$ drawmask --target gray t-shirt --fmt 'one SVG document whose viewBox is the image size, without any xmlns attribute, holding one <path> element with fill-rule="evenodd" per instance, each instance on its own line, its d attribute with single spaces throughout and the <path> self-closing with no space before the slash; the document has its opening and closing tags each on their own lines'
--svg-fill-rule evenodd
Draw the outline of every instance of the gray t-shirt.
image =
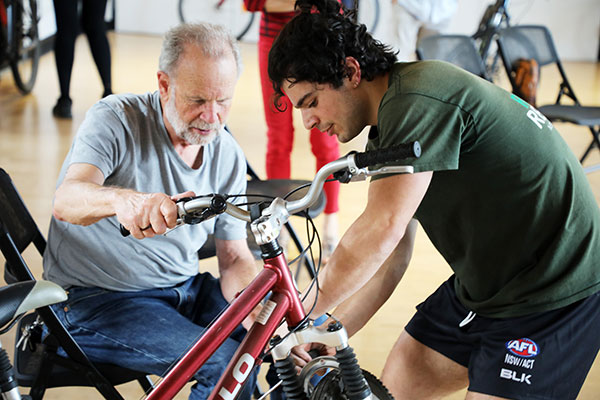
<svg viewBox="0 0 600 400">
<path fill-rule="evenodd" d="M 110 96 L 100 101 L 89 110 L 79 130 L 60 172 L 58 184 L 62 182 L 68 166 L 74 163 L 87 163 L 98 167 L 104 175 L 106 185 L 130 188 L 142 192 L 161 192 L 172 195 L 191 190 L 198 195 L 211 193 L 230 194 L 244 193 L 246 189 L 246 163 L 242 150 L 229 133 L 223 130 L 212 143 L 204 147 L 202 167 L 195 169 L 190 168 L 175 151 L 163 122 L 159 92 L 138 95 L 124 95 Z M 227 240 L 242 239 L 246 237 L 245 223 L 225 214 L 196 225 L 184 225 L 165 236 L 139 240 L 132 237 L 122 237 L 119 231 L 119 223 L 116 217 L 105 218 L 89 226 L 75 225 L 52 218 L 48 236 L 48 243 L 44 256 L 44 278 L 53 281 L 66 288 L 72 286 L 98 287 L 118 291 L 131 291 L 173 286 L 184 281 L 198 273 L 197 250 L 201 248 L 209 234 L 214 234 L 216 238 Z"/>
</svg>

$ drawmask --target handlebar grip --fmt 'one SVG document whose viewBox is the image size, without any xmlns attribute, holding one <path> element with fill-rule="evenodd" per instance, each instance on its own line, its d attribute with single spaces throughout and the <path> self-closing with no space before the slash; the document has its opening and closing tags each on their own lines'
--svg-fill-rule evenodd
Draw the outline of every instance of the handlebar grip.
<svg viewBox="0 0 600 400">
<path fill-rule="evenodd" d="M 413 143 L 402 144 L 392 147 L 355 154 L 355 163 L 358 168 L 362 168 L 374 165 L 388 162 L 397 161 L 408 158 L 418 158 L 421 154 L 421 148 L 418 141 L 411 142 Z"/>
<path fill-rule="evenodd" d="M 121 224 L 119 224 L 119 226 L 120 232 L 123 237 L 126 237 L 130 235 L 130 231 Z"/>
</svg>

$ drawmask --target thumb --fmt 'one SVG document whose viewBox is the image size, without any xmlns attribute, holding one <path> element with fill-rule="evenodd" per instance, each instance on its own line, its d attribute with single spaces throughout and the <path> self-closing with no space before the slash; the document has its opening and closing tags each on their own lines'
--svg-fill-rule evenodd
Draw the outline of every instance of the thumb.
<svg viewBox="0 0 600 400">
<path fill-rule="evenodd" d="M 196 196 L 194 191 L 187 191 L 185 192 L 174 195 L 171 196 L 171 200 L 176 201 L 182 198 L 188 197 L 192 197 Z"/>
</svg>

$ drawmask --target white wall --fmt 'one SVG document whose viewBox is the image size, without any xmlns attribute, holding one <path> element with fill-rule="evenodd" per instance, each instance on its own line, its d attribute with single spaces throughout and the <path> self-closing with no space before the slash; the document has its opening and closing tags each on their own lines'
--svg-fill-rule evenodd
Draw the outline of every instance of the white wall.
<svg viewBox="0 0 600 400">
<path fill-rule="evenodd" d="M 38 21 L 39 36 L 41 40 L 45 39 L 53 35 L 56 31 L 56 25 L 54 13 L 53 2 L 52 0 L 38 0 L 38 11 L 40 18 L 39 23 Z"/>
<path fill-rule="evenodd" d="M 514 23 L 529 24 L 544 24 L 551 30 L 560 56 L 565 60 L 584 60 L 593 61 L 597 60 L 600 34 L 600 0 L 512 0 L 509 9 Z M 156 34 L 161 35 L 170 27 L 178 23 L 177 8 L 177 0 L 114 0 L 116 4 L 116 30 L 120 32 Z M 493 0 L 459 0 L 459 8 L 449 28 L 449 33 L 459 33 L 470 34 L 474 32 L 487 5 L 493 3 Z M 389 0 L 379 0 L 382 6 L 384 16 Z M 246 39 L 256 40 L 256 28 Z M 52 0 L 41 0 L 43 4 L 52 4 Z M 195 0 L 208 2 L 213 0 Z"/>
</svg>

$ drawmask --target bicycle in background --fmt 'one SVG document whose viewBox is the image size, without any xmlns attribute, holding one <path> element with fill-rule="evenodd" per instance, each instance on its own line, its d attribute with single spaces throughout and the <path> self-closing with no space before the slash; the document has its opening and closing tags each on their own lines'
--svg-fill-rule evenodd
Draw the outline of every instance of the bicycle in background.
<svg viewBox="0 0 600 400">
<path fill-rule="evenodd" d="M 36 79 L 41 49 L 38 32 L 38 21 L 39 21 L 37 0 L 0 0 L 0 69 L 10 66 L 16 85 L 23 94 L 29 93 L 32 89 Z"/>
<path fill-rule="evenodd" d="M 254 22 L 256 12 L 248 11 L 245 6 L 243 0 L 178 0 L 178 14 L 181 22 L 209 22 L 219 24 L 227 27 L 231 30 L 232 34 L 237 40 L 241 40 L 251 28 Z M 358 9 L 357 16 L 358 22 L 366 25 L 369 32 L 374 33 L 378 24 L 380 11 L 379 0 L 342 0 L 342 2 L 347 9 Z"/>
<path fill-rule="evenodd" d="M 227 27 L 231 30 L 232 34 L 237 40 L 241 40 L 244 35 L 250 30 L 255 18 L 255 13 L 247 10 L 242 0 L 178 0 L 178 14 L 181 22 L 209 22 L 222 25 Z"/>
<path fill-rule="evenodd" d="M 478 29 L 472 36 L 478 44 L 479 53 L 485 65 L 488 76 L 492 78 L 496 76 L 499 68 L 498 62 L 499 60 L 499 52 L 494 48 L 492 52 L 492 45 L 495 45 L 497 34 L 500 30 L 510 25 L 510 17 L 507 10 L 511 0 L 498 0 L 493 4 L 489 5 L 486 9 L 479 24 Z"/>
</svg>

